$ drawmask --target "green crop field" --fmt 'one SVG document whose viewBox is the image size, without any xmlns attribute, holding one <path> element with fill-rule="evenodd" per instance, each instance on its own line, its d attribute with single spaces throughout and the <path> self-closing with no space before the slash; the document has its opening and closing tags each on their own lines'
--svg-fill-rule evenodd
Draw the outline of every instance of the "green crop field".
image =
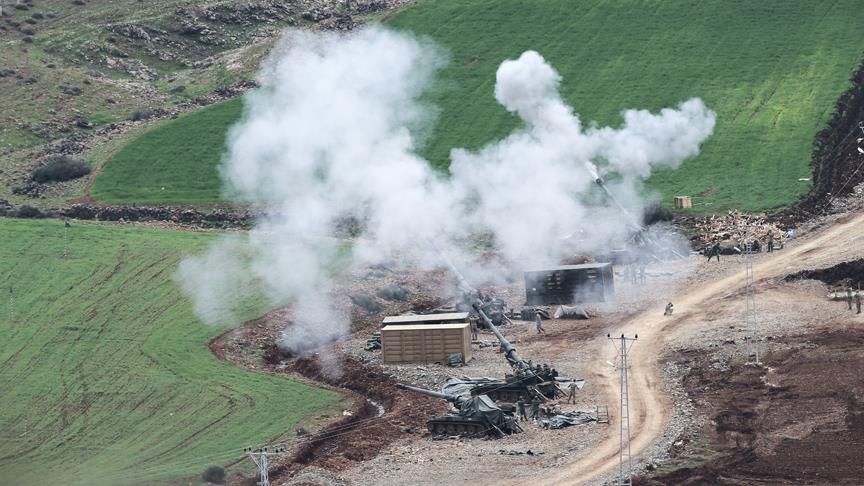
<svg viewBox="0 0 864 486">
<path fill-rule="evenodd" d="M 212 238 L 209 234 L 78 223 L 68 230 L 69 254 L 64 259 L 63 222 L 0 219 L 0 305 L 0 484 L 112 485 L 163 482 L 197 477 L 208 464 L 226 464 L 241 458 L 244 445 L 257 445 L 281 435 L 314 412 L 333 407 L 340 399 L 335 393 L 281 377 L 252 373 L 214 359 L 207 342 L 221 331 L 201 324 L 171 279 L 181 255 L 203 250 Z M 240 312 L 246 317 L 260 315 L 263 304 L 253 300 Z M 10 322 L 8 285 L 14 286 L 12 314 Z"/>
<path fill-rule="evenodd" d="M 680 170 L 656 173 L 649 181 L 648 190 L 659 193 L 668 205 L 673 195 L 692 195 L 696 211 L 717 211 L 732 207 L 748 210 L 766 210 L 790 204 L 809 189 L 809 162 L 812 140 L 831 115 L 835 101 L 848 86 L 848 77 L 864 56 L 864 11 L 856 0 L 792 0 L 783 2 L 659 0 L 627 0 L 605 1 L 540 0 L 532 2 L 509 0 L 437 0 L 416 3 L 386 21 L 391 27 L 427 36 L 449 49 L 453 59 L 428 97 L 442 109 L 437 126 L 423 153 L 437 167 L 446 167 L 451 147 L 477 148 L 518 128 L 518 120 L 494 102 L 494 73 L 501 61 L 533 48 L 546 57 L 563 76 L 562 94 L 586 122 L 615 125 L 621 122 L 620 112 L 627 108 L 660 109 L 698 95 L 718 114 L 717 128 L 700 156 L 686 162 Z M 116 202 L 214 202 L 218 200 L 217 150 L 225 138 L 218 132 L 230 121 L 222 115 L 240 111 L 235 104 L 221 111 L 211 108 L 194 114 L 146 134 L 110 160 L 96 186 L 95 197 Z M 198 126 L 205 137 L 175 129 Z M 152 161 L 142 168 L 142 159 Z"/>
<path fill-rule="evenodd" d="M 154 204 L 175 203 L 190 204 L 214 202 L 219 200 L 221 183 L 217 170 L 225 145 L 226 130 L 241 116 L 242 100 L 236 99 L 204 108 L 195 112 L 162 122 L 131 143 L 121 148 L 109 162 L 94 183 L 91 193 L 97 199 L 120 204 L 127 203 L 149 203 Z"/>
</svg>

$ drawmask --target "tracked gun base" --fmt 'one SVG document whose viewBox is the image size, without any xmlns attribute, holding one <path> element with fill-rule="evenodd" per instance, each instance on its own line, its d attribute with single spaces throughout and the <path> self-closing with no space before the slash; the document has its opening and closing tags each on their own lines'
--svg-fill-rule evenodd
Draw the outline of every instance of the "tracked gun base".
<svg viewBox="0 0 864 486">
<path fill-rule="evenodd" d="M 484 394 L 470 398 L 465 398 L 401 384 L 396 385 L 400 389 L 446 400 L 456 406 L 457 410 L 448 414 L 431 419 L 426 424 L 429 431 L 435 435 L 447 435 L 478 436 L 487 435 L 499 438 L 509 434 L 523 432 L 516 422 L 511 412 L 504 411 L 490 398 Z"/>
</svg>

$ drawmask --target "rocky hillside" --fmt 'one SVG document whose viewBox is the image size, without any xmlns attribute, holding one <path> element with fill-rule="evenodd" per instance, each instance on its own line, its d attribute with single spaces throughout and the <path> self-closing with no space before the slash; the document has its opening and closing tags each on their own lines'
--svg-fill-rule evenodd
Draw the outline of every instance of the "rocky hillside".
<svg viewBox="0 0 864 486">
<path fill-rule="evenodd" d="M 383 10 L 391 6 L 388 1 L 295 0 L 286 2 L 269 0 L 250 2 L 201 2 L 186 0 L 141 1 L 134 0 L 17 0 L 1 3 L 0 34 L 3 47 L 0 51 L 0 102 L 4 107 L 0 120 L 0 145 L 4 152 L 62 137 L 76 130 L 82 130 L 131 117 L 137 112 L 146 116 L 146 110 L 196 97 L 247 78 L 275 35 L 285 26 L 302 26 L 320 23 L 322 27 L 348 29 L 356 23 L 355 17 Z"/>
<path fill-rule="evenodd" d="M 282 29 L 289 27 L 349 30 L 374 15 L 399 5 L 403 0 L 276 0 L 203 2 L 188 0 L 0 0 L 0 117 L 0 199 L 17 199 L 14 189 L 27 186 L 29 174 L 59 152 L 75 155 L 128 130 L 116 125 L 168 116 L 235 95 L 249 85 L 259 64 Z M 54 191 L 58 197 L 52 204 L 82 192 L 82 188 Z M 97 171 L 98 161 L 91 160 Z"/>
</svg>

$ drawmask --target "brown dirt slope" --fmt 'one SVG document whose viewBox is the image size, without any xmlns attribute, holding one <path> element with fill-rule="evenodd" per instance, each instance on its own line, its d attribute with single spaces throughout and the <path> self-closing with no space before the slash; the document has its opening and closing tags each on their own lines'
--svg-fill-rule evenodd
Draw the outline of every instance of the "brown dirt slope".
<svg viewBox="0 0 864 486">
<path fill-rule="evenodd" d="M 648 479 L 641 478 L 633 484 L 655 485 L 667 484 L 861 484 L 860 459 L 864 454 L 864 376 L 858 371 L 864 358 L 864 329 L 837 329 L 833 326 L 816 332 L 793 336 L 783 341 L 791 348 L 765 357 L 768 368 L 740 365 L 721 370 L 711 367 L 712 356 L 702 352 L 680 353 L 675 360 L 680 365 L 691 369 L 683 381 L 692 399 L 713 405 L 710 422 L 701 433 L 715 452 L 709 460 L 695 467 L 685 467 Z"/>
</svg>

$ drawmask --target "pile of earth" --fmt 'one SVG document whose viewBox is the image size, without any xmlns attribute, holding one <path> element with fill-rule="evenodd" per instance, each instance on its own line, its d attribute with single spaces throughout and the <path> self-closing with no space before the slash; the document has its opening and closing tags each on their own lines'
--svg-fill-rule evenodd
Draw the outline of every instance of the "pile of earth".
<svg viewBox="0 0 864 486">
<path fill-rule="evenodd" d="M 717 360 L 716 354 L 698 350 L 681 351 L 673 358 L 677 365 L 690 370 L 684 377 L 683 384 L 690 398 L 707 409 L 710 417 L 700 435 L 704 442 L 682 441 L 670 451 L 675 462 L 652 475 L 635 478 L 633 485 L 693 484 L 860 484 L 860 459 L 864 452 L 864 375 L 858 372 L 864 359 L 864 330 L 826 327 L 812 332 L 783 338 L 783 349 L 764 356 L 764 366 L 731 362 L 725 367 L 712 366 Z"/>
<path fill-rule="evenodd" d="M 314 380 L 352 391 L 368 399 L 356 403 L 353 415 L 329 426 L 302 444 L 292 457 L 272 470 L 270 476 L 278 480 L 290 477 L 308 466 L 313 465 L 335 471 L 345 470 L 373 457 L 394 442 L 404 438 L 421 436 L 427 433 L 423 424 L 434 416 L 445 412 L 448 406 L 443 401 L 402 391 L 396 388 L 396 381 L 386 374 L 379 368 L 362 364 L 352 358 L 345 356 L 327 359 L 326 363 L 317 355 L 296 358 L 288 363 L 288 369 Z M 376 405 L 382 406 L 385 413 L 379 417 L 380 410 Z"/>
<path fill-rule="evenodd" d="M 858 259 L 841 263 L 828 268 L 813 270 L 806 270 L 791 274 L 785 277 L 785 281 L 791 281 L 805 279 L 810 279 L 822 281 L 830 286 L 838 286 L 846 288 L 860 288 L 864 280 L 864 259 Z"/>
</svg>

